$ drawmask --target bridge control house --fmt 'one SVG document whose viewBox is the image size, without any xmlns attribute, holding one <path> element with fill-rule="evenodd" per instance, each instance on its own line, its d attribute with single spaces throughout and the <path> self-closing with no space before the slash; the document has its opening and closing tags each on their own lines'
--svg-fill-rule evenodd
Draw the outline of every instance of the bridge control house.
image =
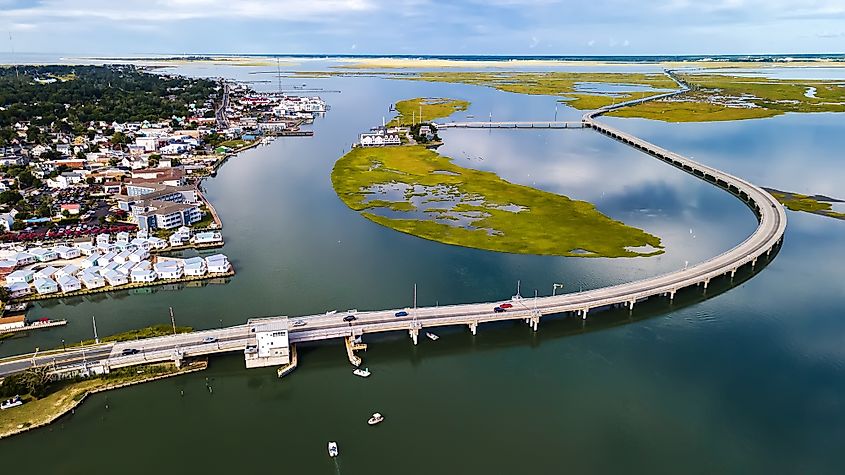
<svg viewBox="0 0 845 475">
<path fill-rule="evenodd" d="M 277 319 L 258 318 L 247 320 L 251 336 L 244 351 L 246 368 L 287 365 L 290 361 L 290 348 L 287 318 Z"/>
</svg>

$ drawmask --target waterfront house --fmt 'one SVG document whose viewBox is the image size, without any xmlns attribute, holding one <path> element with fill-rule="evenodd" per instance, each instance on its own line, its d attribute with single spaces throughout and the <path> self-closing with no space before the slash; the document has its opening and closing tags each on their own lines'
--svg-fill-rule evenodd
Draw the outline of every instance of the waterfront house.
<svg viewBox="0 0 845 475">
<path fill-rule="evenodd" d="M 63 275 L 57 278 L 57 282 L 62 292 L 66 293 L 81 290 L 81 284 L 79 280 L 75 277 L 71 275 Z"/>
<path fill-rule="evenodd" d="M 228 260 L 226 256 L 222 254 L 216 254 L 205 258 L 207 267 L 209 273 L 228 273 L 231 269 L 231 265 Z"/>
<path fill-rule="evenodd" d="M 13 272 L 6 277 L 6 284 L 8 285 L 18 283 L 28 284 L 33 281 L 35 272 L 31 270 L 20 269 Z"/>
<path fill-rule="evenodd" d="M 109 253 L 102 256 L 98 259 L 97 260 L 97 265 L 101 267 L 105 267 L 106 266 L 117 256 L 117 252 L 109 252 Z"/>
<path fill-rule="evenodd" d="M 60 259 L 74 259 L 79 257 L 82 253 L 80 249 L 78 248 L 61 245 L 53 247 L 53 251 L 57 254 Z"/>
<path fill-rule="evenodd" d="M 148 251 L 150 250 L 152 246 L 150 241 L 146 238 L 137 237 L 131 241 L 132 245 L 136 246 L 136 249 L 142 249 Z"/>
<path fill-rule="evenodd" d="M 130 272 L 130 278 L 131 282 L 136 283 L 150 283 L 155 281 L 157 277 L 156 273 L 152 269 L 146 268 L 137 268 L 137 266 Z"/>
<path fill-rule="evenodd" d="M 363 133 L 359 135 L 359 144 L 363 147 L 376 147 L 401 145 L 401 140 L 398 134 L 387 134 L 382 130 L 379 131 L 371 133 Z"/>
<path fill-rule="evenodd" d="M 114 287 L 127 284 L 128 283 L 128 279 L 127 275 L 122 273 L 118 271 L 111 270 L 104 272 L 103 276 L 110 286 Z"/>
<path fill-rule="evenodd" d="M 183 245 L 189 238 L 180 233 L 176 232 L 170 236 L 168 240 L 171 247 L 175 247 Z"/>
<path fill-rule="evenodd" d="M 48 266 L 36 272 L 34 276 L 34 280 L 49 279 L 53 278 L 55 273 L 58 269 L 52 266 Z"/>
<path fill-rule="evenodd" d="M 59 288 L 58 284 L 54 280 L 50 279 L 40 279 L 34 281 L 34 288 L 38 294 L 49 294 L 58 292 Z"/>
<path fill-rule="evenodd" d="M 90 268 L 97 265 L 97 261 L 101 258 L 101 255 L 97 253 L 93 253 L 87 257 L 80 262 L 79 261 L 78 267 L 83 270 Z"/>
<path fill-rule="evenodd" d="M 150 244 L 152 249 L 160 250 L 167 249 L 168 245 L 167 241 L 157 237 L 153 236 L 148 238 Z"/>
<path fill-rule="evenodd" d="M 143 249 L 138 249 L 131 253 L 128 257 L 128 262 L 138 263 L 149 258 L 149 252 L 142 248 Z"/>
<path fill-rule="evenodd" d="M 82 273 L 80 279 L 82 283 L 86 289 L 97 289 L 105 286 L 106 284 L 104 278 L 97 272 L 88 271 Z"/>
<path fill-rule="evenodd" d="M 17 329 L 25 327 L 25 317 L 26 316 L 22 315 L 0 318 L 0 331 L 5 331 Z"/>
<path fill-rule="evenodd" d="M 195 234 L 190 240 L 195 244 L 200 245 L 221 244 L 223 241 L 221 233 L 216 231 L 208 231 L 204 232 L 200 232 Z"/>
<path fill-rule="evenodd" d="M 158 262 L 152 267 L 159 279 L 178 279 L 184 277 L 184 271 L 183 267 L 173 260 L 164 261 Z"/>
<path fill-rule="evenodd" d="M 20 282 L 14 282 L 16 283 L 7 284 L 6 287 L 9 292 L 9 296 L 12 298 L 17 298 L 31 294 L 32 290 L 29 284 Z"/>
<path fill-rule="evenodd" d="M 131 261 L 126 262 L 115 269 L 116 271 L 125 275 L 128 276 L 133 268 L 135 267 L 136 263 Z"/>
<path fill-rule="evenodd" d="M 184 274 L 187 276 L 202 276 L 206 274 L 208 270 L 206 262 L 203 258 L 199 257 L 194 257 L 184 260 Z"/>
</svg>

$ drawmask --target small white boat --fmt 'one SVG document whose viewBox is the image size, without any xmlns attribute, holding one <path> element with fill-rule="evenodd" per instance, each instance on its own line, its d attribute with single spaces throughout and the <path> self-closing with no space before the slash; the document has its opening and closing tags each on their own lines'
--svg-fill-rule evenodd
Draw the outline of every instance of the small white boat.
<svg viewBox="0 0 845 475">
<path fill-rule="evenodd" d="M 23 405 L 23 401 L 19 395 L 13 397 L 3 401 L 0 405 L 0 410 L 4 410 Z"/>
<path fill-rule="evenodd" d="M 430 340 L 435 341 L 439 339 L 439 336 L 435 334 L 428 332 L 427 331 L 426 335 Z"/>
<path fill-rule="evenodd" d="M 371 426 L 376 425 L 383 421 L 384 420 L 384 416 L 379 413 L 373 413 L 373 415 L 368 419 L 367 423 Z"/>
<path fill-rule="evenodd" d="M 371 373 L 370 373 L 368 369 L 362 369 L 358 368 L 358 369 L 353 370 L 353 374 L 360 377 L 365 378 L 369 377 Z"/>
<path fill-rule="evenodd" d="M 339 452 L 337 443 L 331 440 L 328 444 L 328 453 L 330 457 L 337 457 Z"/>
</svg>

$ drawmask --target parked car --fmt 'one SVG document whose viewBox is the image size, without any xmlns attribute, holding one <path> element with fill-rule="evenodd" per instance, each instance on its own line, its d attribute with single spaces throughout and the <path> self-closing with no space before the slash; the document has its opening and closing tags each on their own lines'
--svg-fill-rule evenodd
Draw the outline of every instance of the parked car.
<svg viewBox="0 0 845 475">
<path fill-rule="evenodd" d="M 505 309 L 500 306 L 496 306 L 498 307 L 494 307 L 494 309 L 493 309 L 495 313 L 500 313 L 505 312 Z"/>
<path fill-rule="evenodd" d="M 407 311 L 400 311 L 395 313 L 395 317 L 405 317 L 409 315 Z"/>
</svg>

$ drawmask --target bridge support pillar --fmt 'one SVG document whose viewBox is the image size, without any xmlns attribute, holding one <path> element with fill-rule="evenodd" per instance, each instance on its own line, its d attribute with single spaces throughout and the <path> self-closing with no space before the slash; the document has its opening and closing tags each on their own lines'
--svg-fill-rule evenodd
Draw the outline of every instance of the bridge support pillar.
<svg viewBox="0 0 845 475">
<path fill-rule="evenodd" d="M 476 335 L 477 333 L 478 322 L 473 322 L 468 325 L 472 335 Z"/>
<path fill-rule="evenodd" d="M 753 270 L 755 266 L 757 261 L 757 260 L 756 256 L 752 261 L 751 266 Z"/>
<path fill-rule="evenodd" d="M 703 282 L 703 287 L 705 291 L 707 290 L 710 280 L 711 279 L 705 279 Z"/>
<path fill-rule="evenodd" d="M 636 300 L 632 300 L 627 302 L 629 310 L 633 310 L 634 306 L 636 302 Z"/>
<path fill-rule="evenodd" d="M 412 328 L 410 329 L 409 330 L 409 334 L 412 340 L 414 345 L 417 345 L 418 343 L 419 329 L 417 328 Z"/>
<path fill-rule="evenodd" d="M 674 297 L 676 292 L 675 288 L 668 293 L 670 301 L 670 302 L 674 300 Z"/>
<path fill-rule="evenodd" d="M 582 320 L 586 320 L 587 319 L 587 315 L 589 311 L 589 308 L 585 308 L 581 310 Z"/>
<path fill-rule="evenodd" d="M 534 316 L 536 317 L 531 317 L 528 321 L 529 324 L 535 332 L 538 330 L 539 320 L 540 320 L 539 316 Z"/>
<path fill-rule="evenodd" d="M 731 279 L 733 280 L 737 271 L 737 269 L 735 268 L 731 270 L 730 275 Z"/>
</svg>

